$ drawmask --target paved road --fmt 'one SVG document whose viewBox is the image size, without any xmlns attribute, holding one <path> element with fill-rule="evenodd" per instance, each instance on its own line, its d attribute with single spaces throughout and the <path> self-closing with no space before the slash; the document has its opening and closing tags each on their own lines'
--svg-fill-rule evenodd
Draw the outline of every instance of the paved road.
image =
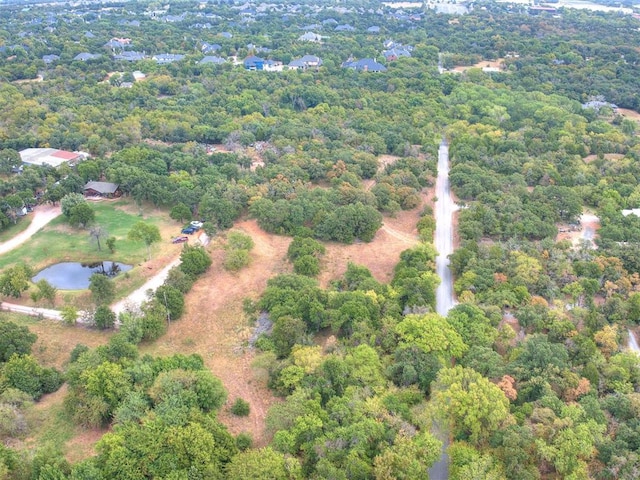
<svg viewBox="0 0 640 480">
<path fill-rule="evenodd" d="M 448 145 L 444 139 L 439 147 L 438 158 L 438 174 L 435 187 L 437 200 L 435 208 L 435 214 L 436 226 L 434 236 L 434 244 L 438 254 L 436 258 L 436 271 L 441 280 L 436 292 L 436 312 L 444 317 L 455 304 L 453 292 L 453 280 L 449 264 L 448 256 L 453 252 L 453 214 L 458 208 L 451 196 L 449 178 L 449 158 Z M 434 480 L 448 480 L 448 475 L 449 460 L 446 451 L 448 447 L 448 433 L 442 430 L 441 425 L 434 425 L 434 432 L 443 443 L 441 458 L 429 469 L 429 479 Z"/>
<path fill-rule="evenodd" d="M 628 346 L 629 349 L 639 354 L 640 354 L 640 348 L 635 337 L 634 333 L 630 330 L 628 330 L 629 339 Z"/>
<path fill-rule="evenodd" d="M 61 210 L 60 206 L 42 205 L 36 207 L 30 224 L 26 229 L 7 241 L 0 244 L 0 254 L 6 253 L 16 248 L 28 240 L 38 231 L 61 214 Z"/>
</svg>

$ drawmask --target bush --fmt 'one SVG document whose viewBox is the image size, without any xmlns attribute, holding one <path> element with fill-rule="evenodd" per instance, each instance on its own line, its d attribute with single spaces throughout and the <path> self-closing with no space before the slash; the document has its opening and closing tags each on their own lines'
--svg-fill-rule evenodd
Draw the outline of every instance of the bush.
<svg viewBox="0 0 640 480">
<path fill-rule="evenodd" d="M 245 417 L 249 415 L 250 411 L 250 407 L 249 403 L 241 398 L 237 398 L 231 407 L 231 411 L 235 416 Z"/>
<path fill-rule="evenodd" d="M 253 441 L 252 436 L 248 433 L 241 433 L 236 437 L 236 444 L 238 448 L 241 451 L 245 451 L 252 447 Z"/>
<path fill-rule="evenodd" d="M 238 271 L 249 264 L 250 260 L 249 251 L 247 250 L 240 250 L 232 249 L 227 252 L 223 265 L 226 270 L 236 272 L 234 271 Z"/>
<path fill-rule="evenodd" d="M 184 273 L 193 277 L 197 277 L 207 271 L 212 262 L 210 256 L 202 246 L 193 246 L 185 245 L 182 252 L 180 268 Z"/>
<path fill-rule="evenodd" d="M 293 264 L 294 270 L 296 274 L 304 275 L 314 277 L 318 275 L 320 271 L 320 267 L 319 260 L 315 256 L 309 255 L 303 255 L 295 260 Z"/>
<path fill-rule="evenodd" d="M 116 318 L 115 313 L 106 305 L 101 305 L 97 307 L 94 316 L 94 323 L 97 328 L 103 330 L 111 328 L 114 326 Z"/>
<path fill-rule="evenodd" d="M 251 237 L 243 233 L 236 231 L 232 231 L 227 234 L 227 247 L 231 249 L 240 250 L 245 250 L 250 251 L 254 247 L 254 243 Z"/>
</svg>

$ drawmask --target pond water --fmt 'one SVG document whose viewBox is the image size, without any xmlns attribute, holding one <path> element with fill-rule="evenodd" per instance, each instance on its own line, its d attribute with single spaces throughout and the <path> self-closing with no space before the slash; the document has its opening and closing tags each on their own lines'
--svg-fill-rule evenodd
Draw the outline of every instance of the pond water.
<svg viewBox="0 0 640 480">
<path fill-rule="evenodd" d="M 107 261 L 103 262 L 86 263 L 68 262 L 55 264 L 42 270 L 31 279 L 35 283 L 41 279 L 45 279 L 52 285 L 59 289 L 68 290 L 85 289 L 89 287 L 90 278 L 94 273 L 98 273 L 113 277 L 121 273 L 131 270 L 132 266 L 116 262 Z"/>
</svg>

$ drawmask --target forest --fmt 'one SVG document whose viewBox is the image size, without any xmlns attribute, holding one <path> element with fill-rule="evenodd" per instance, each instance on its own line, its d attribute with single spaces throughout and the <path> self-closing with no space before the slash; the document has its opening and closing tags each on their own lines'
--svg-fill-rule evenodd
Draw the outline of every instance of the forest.
<svg viewBox="0 0 640 480">
<path fill-rule="evenodd" d="M 166 248 L 165 230 L 197 219 L 213 243 L 180 247 L 180 262 L 139 310 L 116 314 L 109 305 L 125 294 L 111 279 L 94 277 L 86 295 L 67 294 L 30 278 L 44 263 L 1 255 L 0 292 L 3 301 L 58 308 L 74 344 L 62 362 L 52 362 L 35 331 L 56 330 L 51 322 L 0 312 L 0 480 L 277 479 L 427 479 L 444 446 L 451 480 L 634 479 L 640 475 L 640 356 L 626 346 L 640 323 L 640 217 L 622 211 L 640 208 L 640 53 L 640 19 L 631 15 L 562 8 L 555 14 L 530 12 L 527 6 L 477 1 L 467 14 L 442 14 L 425 7 L 404 8 L 356 0 L 267 4 L 211 1 L 89 3 L 75 6 L 0 5 L 0 239 L 5 242 L 28 222 L 20 213 L 25 205 L 61 205 L 59 229 L 98 242 L 94 260 L 132 258 L 141 265 Z M 211 372 L 218 353 L 194 354 L 189 341 L 171 343 L 166 339 L 194 315 L 196 297 L 210 286 L 219 260 L 238 284 L 260 245 L 237 226 L 249 222 L 287 246 L 263 289 L 249 292 L 234 313 L 237 328 L 264 324 L 234 358 L 252 362 L 273 399 L 259 420 L 265 438 L 228 426 L 234 419 L 255 415 L 259 406 L 229 393 L 229 386 Z M 433 197 L 441 139 L 449 141 L 451 189 L 461 208 L 456 215 L 455 252 L 449 257 L 457 303 L 446 316 L 437 315 Z M 403 250 L 385 277 L 343 257 L 341 274 L 326 280 L 330 250 L 370 245 L 388 221 L 410 214 L 415 218 L 412 246 Z M 111 237 L 98 228 L 110 206 L 85 202 L 81 194 L 88 180 L 118 183 L 128 214 L 127 232 Z M 52 394 L 63 399 L 52 417 L 72 432 L 99 432 L 87 454 L 71 456 L 55 427 L 40 435 Z M 88 158 L 75 165 L 19 167 L 21 150 L 38 147 L 87 152 Z M 584 213 L 600 219 L 595 240 L 571 240 L 565 233 L 580 230 Z M 350 59 L 371 59 L 387 68 L 382 71 L 342 67 Z M 243 60 L 257 55 L 275 70 L 247 68 Z M 287 68 L 306 54 L 321 59 L 321 65 Z M 222 322 L 198 302 L 201 322 Z M 158 211 L 161 218 L 137 218 L 135 211 Z M 83 310 L 92 310 L 91 328 L 81 324 Z M 319 42 L 300 39 L 307 31 L 319 34 Z M 141 53 L 134 62 L 122 57 L 125 52 Z M 199 62 L 213 54 L 221 63 Z"/>
</svg>

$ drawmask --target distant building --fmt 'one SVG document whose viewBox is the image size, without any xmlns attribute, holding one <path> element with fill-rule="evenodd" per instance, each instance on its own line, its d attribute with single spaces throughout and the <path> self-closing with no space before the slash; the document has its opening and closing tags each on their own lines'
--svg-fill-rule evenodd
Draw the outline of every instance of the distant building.
<svg viewBox="0 0 640 480">
<path fill-rule="evenodd" d="M 322 39 L 322 36 L 312 32 L 307 32 L 300 37 L 299 36 L 298 41 L 304 41 L 311 42 L 320 43 Z"/>
<path fill-rule="evenodd" d="M 19 152 L 23 164 L 40 166 L 47 165 L 56 168 L 64 163 L 68 163 L 72 165 L 85 158 L 85 154 L 78 152 L 72 152 L 50 148 L 29 148 Z"/>
<path fill-rule="evenodd" d="M 382 72 L 387 71 L 387 68 L 383 65 L 379 63 L 374 59 L 368 58 L 357 60 L 349 59 L 342 64 L 343 68 L 353 69 L 358 71 L 367 72 Z"/>
<path fill-rule="evenodd" d="M 90 181 L 83 187 L 83 192 L 85 196 L 94 197 L 99 197 L 108 198 L 119 197 L 121 194 L 118 184 L 108 182 Z"/>
<path fill-rule="evenodd" d="M 161 64 L 168 64 L 176 62 L 181 60 L 185 58 L 185 55 L 181 54 L 173 54 L 168 53 L 155 55 L 152 58 L 156 63 Z"/>
<path fill-rule="evenodd" d="M 227 62 L 224 58 L 216 56 L 205 56 L 205 57 L 201 59 L 198 63 L 199 64 L 222 64 Z"/>
<path fill-rule="evenodd" d="M 92 54 L 87 52 L 83 52 L 75 56 L 73 60 L 78 61 L 87 61 L 97 59 L 101 57 L 101 55 L 99 54 Z"/>
<path fill-rule="evenodd" d="M 49 55 L 44 55 L 42 58 L 45 64 L 50 64 L 60 59 L 61 58 L 57 55 L 53 54 Z"/>
<path fill-rule="evenodd" d="M 305 70 L 308 68 L 316 68 L 322 65 L 322 59 L 314 55 L 306 55 L 300 58 L 292 60 L 288 65 L 288 69 L 298 69 Z"/>
</svg>

